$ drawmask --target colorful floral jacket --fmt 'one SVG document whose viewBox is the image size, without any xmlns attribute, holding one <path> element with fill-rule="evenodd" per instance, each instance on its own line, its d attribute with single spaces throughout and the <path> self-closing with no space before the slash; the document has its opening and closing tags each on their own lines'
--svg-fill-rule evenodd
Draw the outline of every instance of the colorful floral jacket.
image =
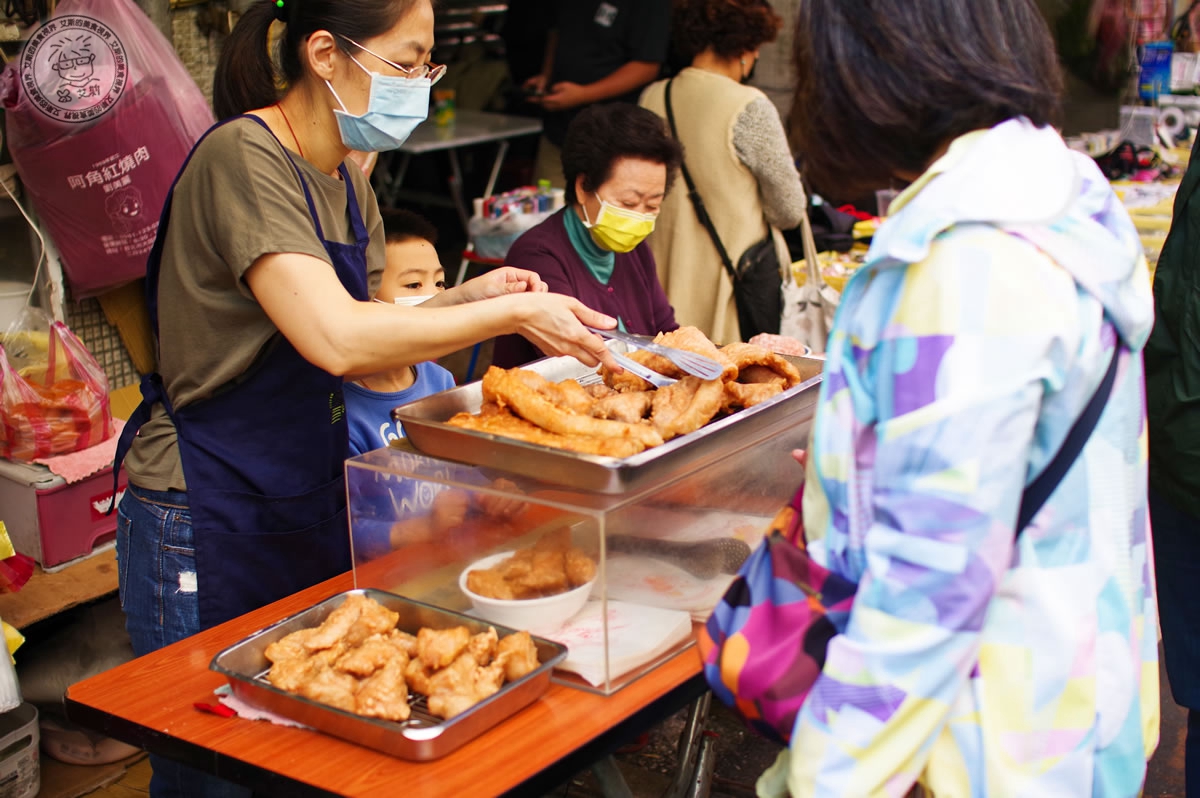
<svg viewBox="0 0 1200 798">
<path fill-rule="evenodd" d="M 1137 796 L 1158 734 L 1157 619 L 1146 495 L 1146 433 L 1141 350 L 1154 322 L 1149 279 L 1137 232 L 1093 161 L 1067 149 L 1058 134 L 1017 119 L 965 136 L 892 206 L 864 265 L 847 286 L 832 332 L 809 456 L 804 518 L 814 559 L 860 584 L 847 627 L 832 640 L 824 669 L 797 721 L 791 747 L 758 783 L 763 796 L 905 796 L 916 781 L 937 797 Z M 1014 526 L 1023 490 L 1052 459 L 1111 362 L 1114 345 L 1123 347 L 1116 384 L 1096 431 L 1060 487 L 1018 538 Z"/>
</svg>

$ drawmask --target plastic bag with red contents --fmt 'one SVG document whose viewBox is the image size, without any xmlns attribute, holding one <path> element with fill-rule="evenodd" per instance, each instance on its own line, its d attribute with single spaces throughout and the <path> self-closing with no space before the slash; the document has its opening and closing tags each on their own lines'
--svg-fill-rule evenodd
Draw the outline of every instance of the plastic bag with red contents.
<svg viewBox="0 0 1200 798">
<path fill-rule="evenodd" d="M 31 33 L 19 56 L 0 75 L 0 105 L 4 106 L 6 144 L 34 207 L 57 246 L 74 298 L 85 298 L 143 277 L 167 191 L 196 139 L 214 122 L 210 108 L 169 42 L 132 0 L 60 0 L 55 13 Z"/>
<path fill-rule="evenodd" d="M 81 450 L 109 438 L 114 433 L 106 377 L 93 356 L 65 324 L 52 320 L 42 311 L 28 307 L 11 325 L 2 340 L 0 363 L 0 457 L 23 461 Z"/>
</svg>

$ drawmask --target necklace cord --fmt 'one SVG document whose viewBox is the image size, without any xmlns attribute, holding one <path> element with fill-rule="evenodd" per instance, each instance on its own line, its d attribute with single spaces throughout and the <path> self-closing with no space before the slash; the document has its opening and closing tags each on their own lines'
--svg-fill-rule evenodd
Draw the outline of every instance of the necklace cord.
<svg viewBox="0 0 1200 798">
<path fill-rule="evenodd" d="M 275 106 L 279 111 L 284 120 L 288 130 L 294 141 L 297 146 L 298 153 L 303 158 L 305 158 L 302 147 L 293 129 L 285 110 L 282 108 L 281 104 L 277 102 Z"/>
</svg>

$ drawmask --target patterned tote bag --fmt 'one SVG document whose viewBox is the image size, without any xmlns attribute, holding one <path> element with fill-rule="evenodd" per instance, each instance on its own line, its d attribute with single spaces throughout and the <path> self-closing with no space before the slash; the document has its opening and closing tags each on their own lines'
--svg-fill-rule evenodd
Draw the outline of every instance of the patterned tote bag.
<svg viewBox="0 0 1200 798">
<path fill-rule="evenodd" d="M 822 669 L 829 640 L 844 629 L 857 585 L 811 561 L 804 547 L 801 510 L 803 484 L 791 500 L 777 514 L 763 542 L 751 555 L 698 636 L 707 681 L 718 699 L 737 710 L 758 734 L 786 745 L 802 703 Z"/>
<path fill-rule="evenodd" d="M 706 677 L 715 696 L 741 714 L 755 732 L 787 746 L 800 709 L 823 668 L 829 641 L 846 628 L 857 585 L 812 561 L 807 552 L 802 521 L 803 484 L 790 501 L 777 513 L 762 544 L 750 556 L 697 637 Z M 1018 538 L 1072 467 L 1097 424 L 1113 388 L 1123 347 L 1118 342 L 1104 378 L 1050 463 L 1024 491 L 1015 527 Z"/>
</svg>

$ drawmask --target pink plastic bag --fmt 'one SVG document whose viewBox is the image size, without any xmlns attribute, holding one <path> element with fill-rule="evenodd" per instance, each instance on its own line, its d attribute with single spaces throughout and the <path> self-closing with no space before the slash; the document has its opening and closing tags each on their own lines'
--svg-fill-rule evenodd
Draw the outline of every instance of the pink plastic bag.
<svg viewBox="0 0 1200 798">
<path fill-rule="evenodd" d="M 59 251 L 75 298 L 94 295 L 144 276 L 146 259 L 155 238 L 159 215 L 169 187 L 194 142 L 214 122 L 210 108 L 169 43 L 131 0 L 62 0 L 54 16 L 33 33 L 19 56 L 0 76 L 0 101 L 6 110 L 7 143 L 26 190 Z"/>
<path fill-rule="evenodd" d="M 27 307 L 3 336 L 4 345 L 0 347 L 0 457 L 25 461 L 78 451 L 106 440 L 114 433 L 106 376 L 86 346 L 62 323 L 53 321 L 42 311 Z"/>
</svg>

